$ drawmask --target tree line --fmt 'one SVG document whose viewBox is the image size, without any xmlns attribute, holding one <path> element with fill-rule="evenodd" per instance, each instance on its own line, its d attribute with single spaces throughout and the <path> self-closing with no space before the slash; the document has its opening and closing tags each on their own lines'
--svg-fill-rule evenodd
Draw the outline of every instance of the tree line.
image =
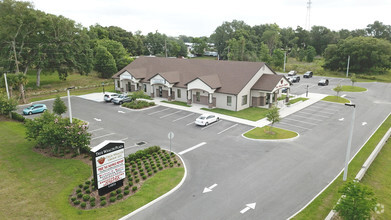
<svg viewBox="0 0 391 220">
<path fill-rule="evenodd" d="M 205 50 L 217 51 L 221 60 L 260 61 L 268 63 L 275 68 L 282 68 L 284 56 L 294 57 L 302 61 L 312 62 L 316 55 L 324 56 L 325 60 L 324 67 L 333 70 L 342 70 L 346 69 L 347 56 L 351 56 L 352 71 L 361 72 L 369 71 L 384 72 L 391 68 L 390 54 L 391 26 L 378 21 L 368 25 L 365 29 L 333 31 L 324 26 L 314 26 L 308 31 L 299 26 L 295 29 L 290 27 L 282 28 L 275 24 L 264 24 L 251 26 L 242 21 L 223 22 L 209 37 L 195 37 L 180 35 L 176 37 L 170 37 L 157 31 L 142 35 L 140 31 L 133 33 L 116 26 L 104 27 L 97 24 L 86 28 L 70 19 L 36 10 L 30 2 L 10 0 L 2 0 L 0 4 L 0 72 L 16 73 L 17 77 L 11 77 L 11 86 L 18 87 L 23 97 L 25 81 L 25 75 L 29 69 L 36 71 L 37 78 L 36 85 L 40 87 L 40 76 L 42 72 L 57 72 L 60 78 L 65 80 L 69 73 L 77 72 L 81 74 L 88 74 L 93 70 L 97 71 L 101 77 L 108 78 L 131 62 L 134 56 L 149 55 L 175 57 L 186 57 L 188 53 L 186 43 L 193 43 L 193 54 L 202 55 Z"/>
</svg>

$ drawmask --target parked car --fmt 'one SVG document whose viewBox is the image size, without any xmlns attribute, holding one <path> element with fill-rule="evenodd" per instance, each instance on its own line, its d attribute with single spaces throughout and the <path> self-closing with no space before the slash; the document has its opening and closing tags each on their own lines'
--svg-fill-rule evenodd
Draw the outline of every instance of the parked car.
<svg viewBox="0 0 391 220">
<path fill-rule="evenodd" d="M 286 77 L 289 82 L 292 83 L 293 83 L 293 79 L 294 81 L 293 77 Z"/>
<path fill-rule="evenodd" d="M 318 86 L 327 86 L 329 84 L 329 80 L 327 79 L 322 79 L 318 82 Z"/>
<path fill-rule="evenodd" d="M 300 81 L 300 76 L 289 76 L 291 77 L 287 77 L 288 81 L 292 83 L 295 83 Z"/>
<path fill-rule="evenodd" d="M 293 70 L 291 70 L 288 74 L 288 76 L 293 76 L 297 74 L 297 71 Z"/>
<path fill-rule="evenodd" d="M 25 115 L 29 115 L 37 113 L 41 113 L 47 111 L 47 108 L 45 104 L 33 104 L 35 105 L 31 105 L 31 106 L 24 109 L 23 110 L 23 114 Z"/>
<path fill-rule="evenodd" d="M 112 99 L 112 101 L 114 104 L 118 104 L 120 105 L 126 102 L 130 102 L 134 100 L 129 96 L 127 95 L 119 95 L 119 96 Z"/>
<path fill-rule="evenodd" d="M 195 123 L 196 125 L 205 126 L 214 122 L 217 122 L 219 119 L 220 118 L 215 115 L 211 114 L 204 114 L 200 116 L 196 119 Z"/>
<path fill-rule="evenodd" d="M 120 94 L 114 93 L 112 94 L 105 94 L 104 96 L 104 100 L 107 102 L 111 102 L 113 99 L 114 98 L 118 97 Z"/>
<path fill-rule="evenodd" d="M 311 78 L 313 76 L 313 72 L 311 71 L 306 71 L 308 72 L 304 73 L 303 78 Z"/>
<path fill-rule="evenodd" d="M 288 88 L 284 88 L 280 91 L 283 93 L 287 93 Z"/>
</svg>

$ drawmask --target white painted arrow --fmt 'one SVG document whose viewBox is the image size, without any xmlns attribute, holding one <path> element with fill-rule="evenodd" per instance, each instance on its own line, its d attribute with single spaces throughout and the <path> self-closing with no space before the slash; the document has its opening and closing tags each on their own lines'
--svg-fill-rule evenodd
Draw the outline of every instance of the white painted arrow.
<svg viewBox="0 0 391 220">
<path fill-rule="evenodd" d="M 118 111 L 118 113 L 126 113 L 123 111 Z"/>
<path fill-rule="evenodd" d="M 343 121 L 344 119 L 345 118 L 340 118 L 339 121 Z"/>
<path fill-rule="evenodd" d="M 251 204 L 246 204 L 246 208 L 243 209 L 239 212 L 242 214 L 246 212 L 250 209 L 255 209 L 256 203 L 249 203 Z"/>
<path fill-rule="evenodd" d="M 347 94 L 343 94 L 342 96 L 341 94 L 341 97 L 345 97 L 346 95 Z"/>
<path fill-rule="evenodd" d="M 100 122 L 101 120 L 102 119 L 95 118 L 93 119 Z"/>
<path fill-rule="evenodd" d="M 363 126 L 367 124 L 367 122 L 362 122 L 362 126 Z"/>
<path fill-rule="evenodd" d="M 213 184 L 213 185 L 209 187 L 205 187 L 203 191 L 203 193 L 211 192 L 213 188 L 217 186 L 219 184 Z"/>
</svg>

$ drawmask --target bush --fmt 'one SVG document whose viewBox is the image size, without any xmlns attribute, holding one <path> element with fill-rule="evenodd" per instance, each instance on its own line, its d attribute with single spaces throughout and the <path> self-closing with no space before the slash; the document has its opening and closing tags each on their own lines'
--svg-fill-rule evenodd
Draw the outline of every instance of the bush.
<svg viewBox="0 0 391 220">
<path fill-rule="evenodd" d="M 117 194 L 119 194 L 123 191 L 120 189 L 118 189 L 116 190 Z"/>
<path fill-rule="evenodd" d="M 99 203 L 101 204 L 99 205 L 104 206 L 108 203 L 104 200 Z"/>
<path fill-rule="evenodd" d="M 124 190 L 124 195 L 128 195 L 130 192 L 129 190 Z"/>
<path fill-rule="evenodd" d="M 116 197 L 114 196 L 112 197 L 110 197 L 110 202 L 112 203 L 116 201 Z"/>
<path fill-rule="evenodd" d="M 12 118 L 12 119 L 22 122 L 26 121 L 25 120 L 25 118 L 21 115 L 15 112 L 11 112 Z"/>
<path fill-rule="evenodd" d="M 77 189 L 76 192 L 77 194 L 81 192 L 81 189 Z"/>
<path fill-rule="evenodd" d="M 135 187 L 132 187 L 132 191 L 135 192 L 137 190 L 137 186 L 133 186 Z"/>
<path fill-rule="evenodd" d="M 80 204 L 80 200 L 76 200 L 72 203 L 75 205 L 79 205 Z"/>
<path fill-rule="evenodd" d="M 159 170 L 162 170 L 164 168 L 161 166 L 159 166 Z"/>
<path fill-rule="evenodd" d="M 157 173 L 157 169 L 153 169 L 153 172 L 156 173 Z"/>
<path fill-rule="evenodd" d="M 125 103 L 121 106 L 126 107 L 132 109 L 140 109 L 145 108 L 150 106 L 154 106 L 156 104 L 153 102 L 149 102 L 141 100 L 134 100 L 134 101 L 126 103 Z"/>
<path fill-rule="evenodd" d="M 90 202 L 95 202 L 96 198 L 95 200 L 95 197 L 91 197 L 90 200 Z"/>
<path fill-rule="evenodd" d="M 83 188 L 84 190 L 89 189 L 89 185 L 85 185 Z"/>
<path fill-rule="evenodd" d="M 111 197 L 116 196 L 117 193 L 114 191 L 113 190 L 110 194 Z"/>
<path fill-rule="evenodd" d="M 72 197 L 71 200 L 72 202 L 76 200 L 76 197 Z"/>
<path fill-rule="evenodd" d="M 86 207 L 86 203 L 84 202 L 82 202 L 81 205 L 82 208 L 85 208 Z"/>
<path fill-rule="evenodd" d="M 128 182 L 129 186 L 133 186 L 133 182 L 129 182 L 129 184 Z"/>
<path fill-rule="evenodd" d="M 86 185 L 90 185 L 91 183 L 91 181 L 86 181 L 85 183 Z"/>
<path fill-rule="evenodd" d="M 135 181 L 137 183 L 141 180 L 138 178 L 136 178 Z"/>
<path fill-rule="evenodd" d="M 78 193 L 77 196 L 77 198 L 82 198 L 83 196 L 83 194 L 82 193 Z"/>
<path fill-rule="evenodd" d="M 123 198 L 123 195 L 122 194 L 118 194 L 117 196 L 117 200 L 119 200 Z"/>
<path fill-rule="evenodd" d="M 83 184 L 79 184 L 79 188 L 83 188 Z"/>
<path fill-rule="evenodd" d="M 58 94 L 53 104 L 53 112 L 58 115 L 61 115 L 67 111 L 67 107 L 64 102 L 64 100 L 63 102 Z"/>
<path fill-rule="evenodd" d="M 182 165 L 180 163 L 176 164 L 178 165 L 178 167 Z"/>
<path fill-rule="evenodd" d="M 139 173 L 136 171 L 134 171 L 133 174 L 136 175 Z"/>
<path fill-rule="evenodd" d="M 152 172 L 148 172 L 148 176 L 152 176 Z"/>
<path fill-rule="evenodd" d="M 83 196 L 83 201 L 88 201 L 90 198 L 90 196 L 86 194 L 84 195 Z"/>
<path fill-rule="evenodd" d="M 128 190 L 129 188 L 129 186 L 127 186 L 123 189 Z"/>
<path fill-rule="evenodd" d="M 91 207 L 94 207 L 95 206 L 95 202 L 90 202 Z"/>
<path fill-rule="evenodd" d="M 92 190 L 88 189 L 84 191 L 86 192 L 84 193 L 90 194 L 92 192 L 90 191 Z"/>
<path fill-rule="evenodd" d="M 107 199 L 105 198 L 107 197 L 103 196 L 101 198 L 100 196 L 100 201 L 103 201 Z"/>
<path fill-rule="evenodd" d="M 129 182 L 132 182 L 133 180 L 132 176 L 131 178 L 130 176 L 128 179 Z"/>
</svg>

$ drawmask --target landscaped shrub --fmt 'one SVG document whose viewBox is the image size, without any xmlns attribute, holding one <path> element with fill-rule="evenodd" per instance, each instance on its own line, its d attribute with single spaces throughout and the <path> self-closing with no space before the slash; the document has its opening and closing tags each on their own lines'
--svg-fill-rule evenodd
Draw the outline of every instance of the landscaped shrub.
<svg viewBox="0 0 391 220">
<path fill-rule="evenodd" d="M 107 197 L 103 196 L 101 198 L 100 196 L 100 201 L 103 201 L 107 199 L 105 198 Z"/>
<path fill-rule="evenodd" d="M 95 202 L 90 202 L 91 207 L 94 207 L 95 206 Z"/>
<path fill-rule="evenodd" d="M 171 163 L 173 162 L 169 163 L 170 167 L 173 167 L 173 163 Z"/>
<path fill-rule="evenodd" d="M 123 189 L 128 190 L 129 188 L 129 186 L 125 186 L 125 188 Z"/>
<path fill-rule="evenodd" d="M 83 194 L 82 193 L 78 193 L 77 196 L 77 198 L 82 198 L 83 196 Z"/>
<path fill-rule="evenodd" d="M 86 185 L 90 185 L 91 181 L 86 181 L 85 183 Z"/>
<path fill-rule="evenodd" d="M 90 194 L 91 192 L 90 188 L 89 190 L 88 188 L 85 192 L 85 193 Z"/>
<path fill-rule="evenodd" d="M 136 175 L 139 173 L 136 171 L 134 171 L 133 174 Z"/>
<path fill-rule="evenodd" d="M 112 203 L 116 201 L 116 197 L 114 196 L 112 197 L 110 197 L 110 202 Z"/>
<path fill-rule="evenodd" d="M 129 190 L 124 190 L 124 195 L 128 195 L 130 192 Z"/>
<path fill-rule="evenodd" d="M 77 189 L 76 192 L 76 193 L 80 193 L 81 191 L 81 189 Z"/>
<path fill-rule="evenodd" d="M 157 169 L 156 168 L 152 170 L 154 171 L 152 172 L 157 173 Z"/>
<path fill-rule="evenodd" d="M 148 176 L 152 176 L 152 172 L 150 172 L 152 171 L 148 172 Z"/>
<path fill-rule="evenodd" d="M 156 104 L 153 102 L 149 102 L 141 100 L 134 100 L 134 101 L 126 103 L 125 103 L 121 106 L 126 107 L 132 109 L 140 109 L 151 106 L 153 106 Z"/>
<path fill-rule="evenodd" d="M 95 202 L 95 197 L 91 197 L 90 200 L 90 202 Z"/>
<path fill-rule="evenodd" d="M 72 197 L 71 200 L 72 202 L 76 200 L 76 197 Z"/>
<path fill-rule="evenodd" d="M 81 205 L 82 208 L 85 208 L 86 207 L 86 203 L 84 202 L 82 202 Z"/>
<path fill-rule="evenodd" d="M 102 206 L 105 206 L 107 204 L 106 200 L 104 200 L 100 202 L 101 207 Z"/>
<path fill-rule="evenodd" d="M 25 120 L 25 118 L 21 115 L 15 112 L 11 112 L 12 116 L 12 119 L 22 122 L 26 121 Z"/>
<path fill-rule="evenodd" d="M 79 205 L 80 204 L 80 200 L 76 200 L 72 203 L 75 205 Z"/>
<path fill-rule="evenodd" d="M 79 184 L 79 188 L 83 188 L 83 184 Z"/>
<path fill-rule="evenodd" d="M 87 185 L 86 185 L 82 188 L 85 190 L 89 188 L 91 186 Z"/>
<path fill-rule="evenodd" d="M 128 179 L 129 182 L 132 182 L 133 180 L 132 176 L 131 178 L 130 176 Z"/>
<path fill-rule="evenodd" d="M 135 187 L 132 187 L 132 190 L 133 192 L 137 190 L 137 186 L 133 186 Z"/>
<path fill-rule="evenodd" d="M 84 195 L 83 196 L 83 201 L 88 201 L 90 198 L 90 196 L 86 194 Z"/>
<path fill-rule="evenodd" d="M 159 170 L 162 170 L 164 168 L 161 166 L 159 166 Z"/>
<path fill-rule="evenodd" d="M 178 167 L 182 165 L 180 163 L 176 164 L 178 165 Z"/>
<path fill-rule="evenodd" d="M 137 183 L 141 180 L 138 178 L 136 178 L 135 181 Z"/>
<path fill-rule="evenodd" d="M 119 200 L 123 198 L 123 196 L 124 195 L 120 194 L 118 195 L 117 196 L 117 200 Z"/>
<path fill-rule="evenodd" d="M 148 177 L 146 175 L 142 175 L 143 180 L 144 180 Z"/>
<path fill-rule="evenodd" d="M 129 184 L 128 182 L 129 186 L 133 186 L 133 182 L 129 182 Z"/>
<path fill-rule="evenodd" d="M 114 191 L 113 190 L 110 194 L 111 197 L 116 196 L 117 193 Z"/>
<path fill-rule="evenodd" d="M 118 189 L 116 190 L 117 194 L 119 194 L 123 191 L 120 189 Z"/>
</svg>

